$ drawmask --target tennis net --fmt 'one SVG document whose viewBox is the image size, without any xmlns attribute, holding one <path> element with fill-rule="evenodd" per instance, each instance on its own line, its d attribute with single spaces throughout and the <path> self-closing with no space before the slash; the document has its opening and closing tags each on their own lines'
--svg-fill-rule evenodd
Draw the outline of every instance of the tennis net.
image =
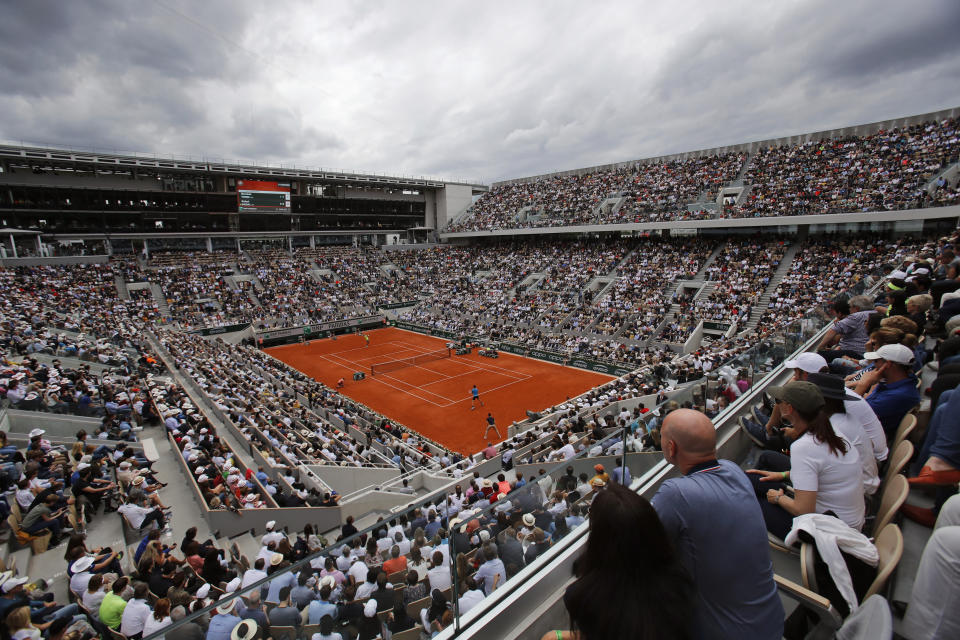
<svg viewBox="0 0 960 640">
<path fill-rule="evenodd" d="M 451 357 L 451 351 L 448 349 L 444 349 L 421 354 L 407 358 L 403 358 L 374 364 L 370 366 L 371 375 L 386 373 L 423 363 Z"/>
</svg>

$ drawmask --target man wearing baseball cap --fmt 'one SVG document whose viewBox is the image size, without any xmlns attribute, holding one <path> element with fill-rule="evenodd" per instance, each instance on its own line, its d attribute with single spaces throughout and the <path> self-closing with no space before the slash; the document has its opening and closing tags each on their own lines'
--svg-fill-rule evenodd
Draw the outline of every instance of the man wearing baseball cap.
<svg viewBox="0 0 960 640">
<path fill-rule="evenodd" d="M 916 405 L 920 403 L 921 397 L 916 387 L 917 380 L 913 373 L 914 353 L 910 348 L 900 344 L 886 344 L 874 351 L 865 353 L 864 358 L 874 362 L 874 369 L 863 374 L 855 389 L 857 393 L 864 397 L 879 419 L 888 438 L 892 438 L 904 416 Z"/>
</svg>

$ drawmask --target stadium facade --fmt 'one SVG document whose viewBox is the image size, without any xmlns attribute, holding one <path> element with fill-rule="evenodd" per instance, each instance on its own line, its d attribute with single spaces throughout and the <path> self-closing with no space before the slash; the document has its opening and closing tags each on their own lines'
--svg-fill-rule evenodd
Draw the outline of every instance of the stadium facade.
<svg viewBox="0 0 960 640">
<path fill-rule="evenodd" d="M 819 234 L 871 232 L 891 238 L 920 237 L 957 228 L 960 205 L 832 213 L 783 217 L 725 218 L 726 197 L 735 201 L 747 186 L 741 178 L 722 184 L 706 215 L 693 219 L 607 224 L 582 224 L 450 231 L 451 226 L 469 219 L 475 198 L 489 191 L 486 185 L 434 180 L 85 152 L 76 150 L 0 145 L 0 219 L 4 265 L 60 264 L 129 256 L 145 261 L 155 252 L 242 252 L 246 246 L 284 251 L 344 244 L 414 249 L 439 243 L 473 246 L 536 235 L 546 242 L 580 237 L 602 241 L 635 236 L 687 237 L 764 232 L 803 239 Z M 457 612 L 456 621 L 440 637 L 533 638 L 567 623 L 561 598 L 576 556 L 583 551 L 589 528 L 580 526 L 531 562 L 466 615 Z M 827 326 L 821 321 L 795 322 L 738 354 L 734 364 L 756 370 L 752 385 L 717 420 L 720 457 L 743 461 L 751 445 L 735 422 L 760 400 L 764 389 L 788 379 L 783 357 L 815 347 Z M 416 496 L 389 494 L 384 477 L 395 485 L 400 478 L 380 469 L 355 472 L 355 477 L 371 478 L 369 483 L 354 481 L 350 498 L 360 497 L 355 508 L 338 507 L 335 516 L 381 514 L 388 518 L 406 514 L 405 504 L 429 505 L 466 480 L 450 474 L 421 472 L 414 483 Z M 671 156 L 521 179 L 491 186 L 632 167 L 647 163 L 755 151 L 765 147 L 872 134 L 877 131 L 958 117 L 959 108 L 901 119 Z M 659 456 L 639 453 L 630 454 L 634 489 L 649 497 L 676 471 Z M 183 385 L 199 410 L 221 417 L 229 411 L 209 399 L 187 371 L 166 354 L 172 381 Z M 241 529 L 253 529 L 258 540 L 268 519 L 291 525 L 330 520 L 294 508 L 287 522 L 280 511 L 246 513 Z M 956 188 L 958 168 L 956 156 L 922 186 L 929 194 L 942 179 Z M 336 485 L 342 472 L 315 465 L 301 470 L 327 489 Z M 704 398 L 717 389 L 715 377 L 682 390 L 673 400 Z M 501 459 L 477 457 L 475 472 L 494 477 L 501 469 Z M 610 403 L 609 411 L 637 409 L 639 398 Z M 216 521 L 238 526 L 233 513 L 204 511 Z M 159 351 L 173 352 L 182 345 L 168 345 L 150 335 L 150 345 Z M 591 469 L 595 460 L 582 456 L 571 463 L 578 471 Z M 531 416 L 526 427 L 558 417 L 558 413 Z M 837 622 L 827 610 L 818 612 L 825 624 Z M 597 206 L 622 206 L 617 195 Z M 326 411 L 324 417 L 342 428 L 335 412 Z M 552 465 L 548 475 L 558 478 L 564 469 Z M 267 463 L 268 456 L 259 451 L 251 460 Z M 239 431 L 231 440 L 248 447 Z M 535 463 L 524 470 L 536 474 Z"/>
</svg>

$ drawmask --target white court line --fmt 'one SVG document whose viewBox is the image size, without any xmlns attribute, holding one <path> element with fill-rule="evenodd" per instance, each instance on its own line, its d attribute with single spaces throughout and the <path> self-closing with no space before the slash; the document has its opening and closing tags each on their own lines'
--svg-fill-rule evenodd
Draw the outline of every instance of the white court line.
<svg viewBox="0 0 960 640">
<path fill-rule="evenodd" d="M 482 366 L 478 363 L 467 360 L 457 360 L 455 361 L 465 366 L 470 367 L 475 371 L 483 371 L 511 378 L 520 381 L 529 379 L 534 376 L 531 374 L 521 373 L 497 367 L 493 368 L 493 369 Z"/>
<path fill-rule="evenodd" d="M 534 377 L 530 374 L 517 372 L 507 368 L 498 366 L 491 363 L 481 363 L 457 359 L 456 361 L 467 366 L 474 367 L 475 369 L 498 373 L 521 380 L 525 380 Z M 363 359 L 364 360 L 370 360 L 377 358 L 391 356 L 402 351 L 410 351 L 420 354 L 427 353 L 439 350 L 440 349 L 431 349 L 418 345 L 411 345 L 402 341 L 391 340 L 380 344 L 385 345 L 389 344 L 401 347 L 400 351 L 389 352 Z M 367 347 L 359 347 L 355 348 L 342 350 L 328 355 L 336 355 L 353 351 L 362 351 L 367 350 Z"/>
<path fill-rule="evenodd" d="M 476 367 L 476 368 L 493 372 L 497 372 L 504 373 L 504 375 L 514 375 L 527 376 L 523 379 L 529 379 L 533 375 L 516 372 L 504 367 L 498 366 L 491 363 L 482 363 L 458 359 L 457 361 Z M 410 348 L 419 348 L 421 347 L 413 346 Z M 430 351 L 428 350 L 424 350 L 423 353 Z M 513 356 L 517 354 L 509 354 Z M 517 356 L 522 358 L 523 356 Z"/>
<path fill-rule="evenodd" d="M 410 395 L 417 398 L 431 403 L 438 407 L 449 407 L 455 402 L 440 394 L 435 393 L 418 386 L 395 377 L 388 374 L 380 374 L 369 378 L 396 390 Z M 404 389 L 386 381 L 382 378 L 387 378 L 394 381 L 408 386 L 415 390 L 423 391 L 437 398 L 442 398 L 446 404 L 441 404 L 421 396 L 409 389 Z"/>
<path fill-rule="evenodd" d="M 378 376 L 370 376 L 370 380 L 377 381 L 395 390 L 412 396 L 441 408 L 447 407 L 471 399 L 470 395 L 460 399 L 451 399 L 441 394 L 430 391 L 424 387 L 431 385 L 448 381 L 460 376 L 473 375 L 475 371 L 467 372 L 454 376 L 419 365 L 414 365 L 408 368 L 417 368 L 443 377 L 437 380 L 421 385 L 415 385 L 388 374 L 382 374 Z M 504 384 L 485 389 L 484 393 L 491 393 L 526 380 L 533 376 L 528 375 L 524 378 L 513 380 Z M 414 392 L 414 390 L 420 391 L 435 397 L 444 399 L 447 404 L 441 404 Z M 399 384 L 407 385 L 411 389 L 405 389 L 387 382 L 382 378 L 388 378 Z M 346 366 L 330 357 L 320 356 L 342 366 Z M 482 370 L 499 375 L 506 375 L 501 372 L 487 370 L 481 367 Z M 472 363 L 457 360 L 461 364 L 472 365 Z M 351 360 L 343 359 L 353 364 Z M 327 354 L 332 357 L 336 354 Z"/>
<path fill-rule="evenodd" d="M 445 374 L 447 377 L 443 379 L 421 385 L 425 387 L 442 382 L 447 382 L 447 381 L 462 377 L 475 375 L 478 371 L 467 371 L 463 373 L 455 375 L 451 374 Z M 506 375 L 502 376 L 511 380 L 510 384 L 527 380 L 530 377 L 524 378 L 516 378 Z M 496 375 L 504 375 L 497 372 L 486 370 L 481 370 Z M 440 371 L 435 373 L 441 373 Z M 430 371 L 434 370 L 428 369 Z"/>
<path fill-rule="evenodd" d="M 431 385 L 447 382 L 456 378 L 469 375 L 474 375 L 477 371 L 471 371 L 456 375 L 452 375 L 437 371 L 423 366 L 417 365 L 413 366 L 445 377 L 438 380 L 420 385 L 416 385 L 416 388 L 424 389 Z M 484 389 L 484 393 L 488 393 L 505 388 L 523 381 L 529 380 L 532 376 L 528 375 L 523 378 L 515 378 L 509 382 L 501 385 Z M 454 404 L 472 399 L 471 394 L 462 399 L 452 399 L 440 394 L 433 394 L 445 399 Z M 498 375 L 505 375 L 499 372 L 487 370 L 481 368 L 481 370 Z M 456 361 L 465 364 L 469 364 L 462 361 Z M 392 379 L 400 381 L 397 377 Z M 509 378 L 512 376 L 504 376 Z"/>
<path fill-rule="evenodd" d="M 345 357 L 342 359 L 357 363 L 373 361 L 374 363 L 381 361 L 385 358 L 400 359 L 408 356 L 396 356 L 405 352 L 409 352 L 413 355 L 419 355 L 424 353 L 428 353 L 431 351 L 423 351 L 402 342 L 394 341 L 389 341 L 376 346 L 387 345 L 395 345 L 401 348 L 399 350 L 384 352 L 379 352 L 374 355 L 368 357 L 355 360 L 351 360 Z M 341 354 L 353 351 L 369 351 L 365 346 L 353 349 L 347 349 L 340 351 L 330 353 L 325 355 L 339 356 Z"/>
<path fill-rule="evenodd" d="M 371 375 L 368 379 L 385 385 L 398 391 L 412 396 L 441 408 L 445 408 L 453 404 L 450 400 L 438 394 L 425 390 L 424 391 L 429 394 L 446 400 L 447 404 L 441 404 L 412 392 L 411 390 L 401 388 L 379 379 L 384 375 L 378 377 Z M 357 365 L 348 360 L 343 359 L 355 366 L 350 367 L 334 359 L 334 354 L 328 354 L 326 355 L 320 355 L 320 357 L 333 363 L 355 371 L 357 369 Z M 415 389 L 420 389 L 420 387 L 407 383 L 393 377 L 396 382 L 402 382 Z"/>
<path fill-rule="evenodd" d="M 413 384 L 386 374 L 380 374 L 380 378 L 387 377 L 398 383 L 407 385 L 413 389 L 419 390 L 434 397 L 442 399 L 448 403 L 443 405 L 410 391 L 382 381 L 385 385 L 440 407 L 448 406 L 452 403 L 451 399 L 423 388 L 422 386 Z M 354 371 L 365 368 L 363 366 L 347 358 L 342 358 L 335 354 L 327 354 L 320 357 L 349 369 L 352 368 L 343 364 L 340 360 L 349 363 Z M 432 370 L 426 370 L 435 374 L 444 375 Z M 370 379 L 377 380 L 379 377 L 371 375 Z M 417 368 L 423 368 L 416 365 L 412 365 Z"/>
<path fill-rule="evenodd" d="M 408 352 L 415 356 L 423 353 L 401 345 L 402 349 L 384 353 L 380 353 L 369 358 L 353 359 L 341 356 L 340 354 L 352 350 L 347 350 L 325 354 L 325 355 L 339 358 L 345 361 L 350 362 L 356 366 L 361 368 L 365 368 L 369 366 L 362 363 L 373 360 L 375 364 L 378 361 L 384 361 L 384 358 L 400 359 L 408 356 L 404 356 L 392 357 L 405 352 Z"/>
</svg>

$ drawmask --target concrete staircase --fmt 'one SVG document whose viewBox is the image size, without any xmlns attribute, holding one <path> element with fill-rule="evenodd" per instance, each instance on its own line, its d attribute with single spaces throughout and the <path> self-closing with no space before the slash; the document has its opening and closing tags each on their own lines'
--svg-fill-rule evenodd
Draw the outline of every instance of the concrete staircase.
<svg viewBox="0 0 960 640">
<path fill-rule="evenodd" d="M 932 196 L 936 191 L 937 182 L 942 176 L 947 182 L 947 184 L 952 184 L 956 181 L 954 180 L 960 173 L 960 163 L 952 163 L 934 176 L 923 188 L 923 190 Z"/>
<path fill-rule="evenodd" d="M 724 246 L 721 245 L 714 249 L 714 250 L 703 264 L 693 279 L 693 281 L 705 281 L 706 270 L 717 260 Z"/>
<path fill-rule="evenodd" d="M 619 211 L 619 210 L 627 199 L 626 197 L 620 196 L 608 196 L 597 204 L 592 211 L 592 215 L 594 220 L 599 222 L 603 217 L 606 214 L 612 215 Z"/>
<path fill-rule="evenodd" d="M 115 275 L 115 286 L 118 293 L 118 297 L 122 300 L 131 300 L 127 285 L 123 277 L 119 275 Z"/>
<path fill-rule="evenodd" d="M 160 314 L 165 317 L 170 318 L 170 310 L 164 293 L 159 285 L 155 283 L 150 283 L 149 288 L 154 299 L 157 303 Z"/>
<path fill-rule="evenodd" d="M 752 152 L 747 152 L 740 170 L 734 180 L 743 181 L 748 170 L 752 162 L 754 155 Z"/>
<path fill-rule="evenodd" d="M 758 326 L 760 318 L 767 307 L 774 291 L 789 271 L 796 255 L 802 247 L 803 243 L 798 241 L 793 243 L 786 251 L 782 260 L 763 293 L 755 305 L 751 309 L 750 315 L 746 322 L 742 326 L 738 328 L 740 333 L 753 331 Z"/>
<path fill-rule="evenodd" d="M 703 295 L 708 295 L 716 287 L 715 283 L 706 281 L 706 271 L 717 259 L 725 245 L 718 245 L 711 253 L 701 266 L 692 279 L 677 281 L 672 293 L 679 293 L 681 289 L 697 288 L 698 290 L 694 298 L 695 299 Z M 651 334 L 646 343 L 649 345 L 655 342 L 674 315 L 680 312 L 682 307 L 677 303 L 673 303 L 667 312 L 664 320 Z"/>
</svg>

